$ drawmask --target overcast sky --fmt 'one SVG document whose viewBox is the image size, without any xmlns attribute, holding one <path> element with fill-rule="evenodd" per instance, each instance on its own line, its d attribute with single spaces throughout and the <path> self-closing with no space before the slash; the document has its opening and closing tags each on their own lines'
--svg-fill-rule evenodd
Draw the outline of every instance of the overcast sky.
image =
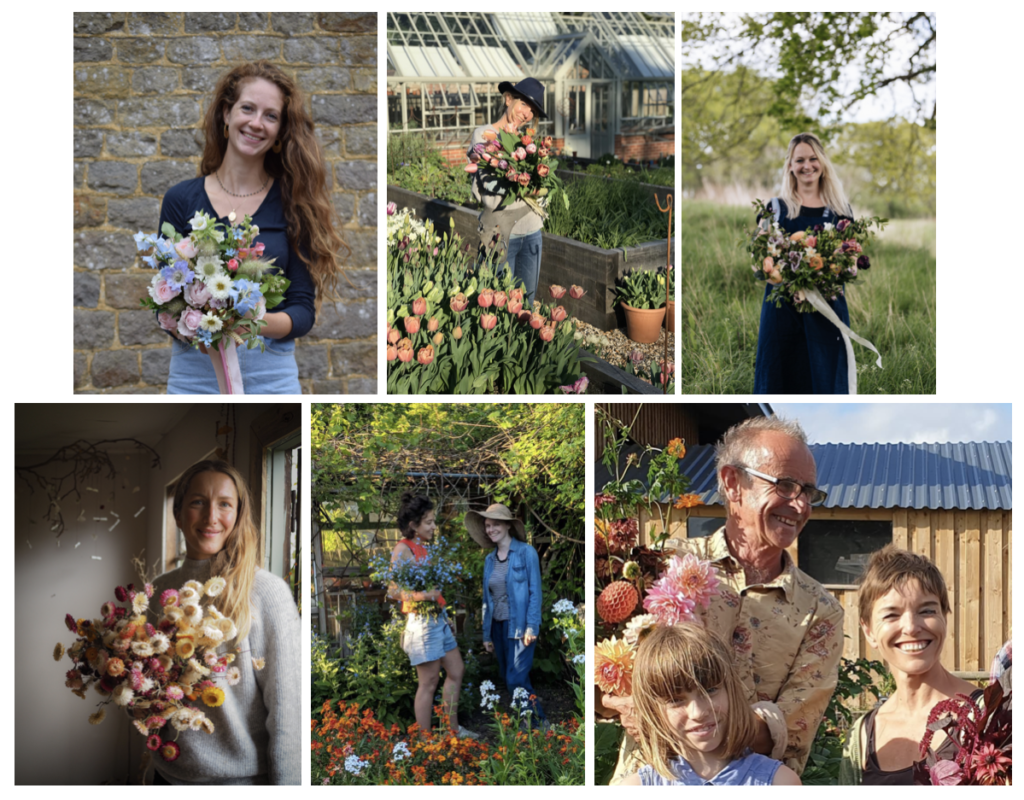
<svg viewBox="0 0 1024 800">
<path fill-rule="evenodd" d="M 812 443 L 950 443 L 974 441 L 999 442 L 1012 440 L 1011 404 L 948 404 L 944 403 L 898 404 L 873 403 L 869 404 L 816 404 L 770 403 L 778 415 L 799 420 Z"/>
</svg>

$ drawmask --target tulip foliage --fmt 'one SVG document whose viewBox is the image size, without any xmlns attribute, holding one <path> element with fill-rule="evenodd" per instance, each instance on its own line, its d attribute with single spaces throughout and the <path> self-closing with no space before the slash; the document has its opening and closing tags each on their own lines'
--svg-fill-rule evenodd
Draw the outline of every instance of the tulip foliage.
<svg viewBox="0 0 1024 800">
<path fill-rule="evenodd" d="M 561 385 L 572 384 L 582 375 L 581 360 L 575 341 L 572 319 L 560 298 L 570 296 L 569 290 L 552 287 L 550 306 L 535 300 L 532 307 L 521 284 L 505 269 L 498 275 L 491 260 L 476 264 L 475 255 L 454 231 L 439 235 L 432 222 L 420 223 L 408 211 L 389 209 L 388 244 L 388 299 L 387 328 L 388 392 L 401 394 L 432 393 L 455 394 L 487 393 L 532 394 L 558 392 Z M 573 286 L 572 297 L 582 296 L 581 289 Z"/>
</svg>

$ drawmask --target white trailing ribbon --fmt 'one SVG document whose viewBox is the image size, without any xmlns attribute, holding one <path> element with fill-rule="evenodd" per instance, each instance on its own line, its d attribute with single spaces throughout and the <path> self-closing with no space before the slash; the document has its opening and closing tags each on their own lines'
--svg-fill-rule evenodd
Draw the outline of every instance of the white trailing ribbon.
<svg viewBox="0 0 1024 800">
<path fill-rule="evenodd" d="M 237 344 L 225 335 L 219 342 L 217 348 L 206 348 L 210 357 L 218 380 L 219 392 L 223 394 L 245 394 L 237 353 Z"/>
<path fill-rule="evenodd" d="M 871 342 L 858 335 L 842 322 L 817 289 L 804 289 L 805 298 L 816 310 L 822 314 L 840 330 L 846 349 L 848 358 L 848 374 L 849 394 L 857 395 L 857 378 L 856 363 L 852 346 L 851 338 L 876 353 L 878 357 L 876 363 L 878 367 L 882 369 L 882 361 L 879 352 Z"/>
</svg>

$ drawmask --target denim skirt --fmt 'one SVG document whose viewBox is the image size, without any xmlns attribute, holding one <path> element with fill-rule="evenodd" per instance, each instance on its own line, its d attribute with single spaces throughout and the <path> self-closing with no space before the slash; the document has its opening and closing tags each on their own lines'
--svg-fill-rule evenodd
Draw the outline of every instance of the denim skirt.
<svg viewBox="0 0 1024 800">
<path fill-rule="evenodd" d="M 413 666 L 439 660 L 448 652 L 457 649 L 457 643 L 453 634 L 446 614 L 435 616 L 410 613 L 407 617 L 406 625 L 402 639 L 402 646 Z"/>
<path fill-rule="evenodd" d="M 260 337 L 265 342 L 265 351 L 261 353 L 258 348 L 250 350 L 240 346 L 237 351 L 245 394 L 301 394 L 301 387 L 299 383 L 294 340 L 282 341 Z M 208 355 L 175 339 L 172 344 L 172 351 L 167 388 L 167 394 L 218 394 L 219 390 L 215 371 Z"/>
</svg>

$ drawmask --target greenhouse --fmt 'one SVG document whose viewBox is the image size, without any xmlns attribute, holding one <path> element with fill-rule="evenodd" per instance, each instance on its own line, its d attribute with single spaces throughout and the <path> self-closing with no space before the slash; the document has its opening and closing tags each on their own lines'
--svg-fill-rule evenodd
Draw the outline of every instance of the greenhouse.
<svg viewBox="0 0 1024 800">
<path fill-rule="evenodd" d="M 655 160 L 674 151 L 674 19 L 671 13 L 639 12 L 447 12 L 387 13 L 387 86 L 389 130 L 396 133 L 420 133 L 441 151 L 451 151 L 452 160 L 461 159 L 473 129 L 499 117 L 503 105 L 497 84 L 533 76 L 544 85 L 547 118 L 538 127 L 541 135 L 554 137 L 557 148 L 584 160 L 612 153 L 623 160 Z"/>
</svg>

